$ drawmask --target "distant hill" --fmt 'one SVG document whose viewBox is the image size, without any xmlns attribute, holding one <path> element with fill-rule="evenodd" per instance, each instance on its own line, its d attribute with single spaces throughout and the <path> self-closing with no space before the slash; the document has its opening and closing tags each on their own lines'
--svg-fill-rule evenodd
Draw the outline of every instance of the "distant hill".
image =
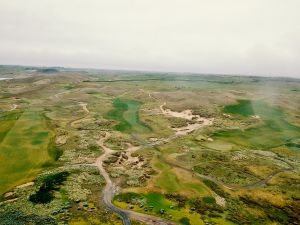
<svg viewBox="0 0 300 225">
<path fill-rule="evenodd" d="M 38 69 L 37 72 L 45 73 L 49 74 L 50 73 L 56 73 L 60 72 L 58 69 L 54 68 L 40 68 L 42 69 Z"/>
</svg>

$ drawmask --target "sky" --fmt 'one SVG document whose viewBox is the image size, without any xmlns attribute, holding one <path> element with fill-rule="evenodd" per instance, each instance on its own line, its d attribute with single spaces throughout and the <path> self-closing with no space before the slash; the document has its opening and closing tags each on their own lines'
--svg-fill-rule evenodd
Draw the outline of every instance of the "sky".
<svg viewBox="0 0 300 225">
<path fill-rule="evenodd" d="M 25 0 L 0 0 L 0 64 L 11 64 L 26 65 L 113 69 L 164 71 L 173 72 L 188 72 L 226 74 L 280 76 L 287 76 L 300 77 L 300 0 Z"/>
</svg>

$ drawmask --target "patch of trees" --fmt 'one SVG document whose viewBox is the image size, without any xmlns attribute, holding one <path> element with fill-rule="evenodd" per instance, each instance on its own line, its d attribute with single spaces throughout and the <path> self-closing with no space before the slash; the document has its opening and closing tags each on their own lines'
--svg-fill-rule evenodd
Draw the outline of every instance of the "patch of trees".
<svg viewBox="0 0 300 225">
<path fill-rule="evenodd" d="M 59 191 L 60 189 L 60 187 L 67 178 L 69 176 L 69 172 L 65 171 L 54 174 L 51 174 L 46 176 L 42 179 L 41 184 L 38 191 L 34 194 L 33 194 L 29 197 L 29 201 L 30 201 L 37 204 L 40 203 L 44 204 L 47 203 L 51 202 L 54 198 L 53 192 L 55 191 Z"/>
<path fill-rule="evenodd" d="M 53 146 L 48 149 L 48 153 L 53 160 L 56 161 L 62 156 L 63 152 L 63 150 L 62 149 L 55 146 Z"/>
<path fill-rule="evenodd" d="M 143 196 L 137 193 L 129 192 L 125 192 L 127 193 L 122 193 L 116 196 L 115 195 L 115 199 L 116 199 L 121 202 L 131 203 L 134 199 L 139 199 L 143 197 Z"/>
<path fill-rule="evenodd" d="M 93 152 L 97 153 L 101 152 L 101 150 L 98 145 L 94 144 L 90 144 L 88 147 L 89 150 Z"/>
<path fill-rule="evenodd" d="M 300 201 L 295 201 L 291 202 L 288 206 L 282 207 L 278 207 L 273 205 L 268 202 L 262 200 L 258 201 L 253 200 L 250 196 L 243 196 L 238 199 L 232 198 L 227 200 L 226 209 L 227 212 L 226 219 L 235 223 L 240 224 L 266 224 L 268 220 L 274 222 L 277 224 L 281 224 L 285 225 L 292 224 L 296 224 L 300 221 L 300 217 L 299 213 L 300 209 Z M 252 213 L 246 209 L 253 208 L 263 213 L 256 214 L 258 213 Z"/>
<path fill-rule="evenodd" d="M 190 204 L 191 204 L 197 213 L 201 214 L 205 214 L 210 216 L 211 217 L 218 217 L 222 216 L 219 214 L 223 213 L 223 208 L 217 204 L 216 203 L 215 199 L 212 197 L 205 197 L 203 198 L 198 198 L 191 200 Z"/>
<path fill-rule="evenodd" d="M 108 164 L 112 163 L 116 163 L 117 162 L 119 158 L 116 156 L 113 155 L 111 156 L 107 159 L 103 161 L 104 163 Z"/>
<path fill-rule="evenodd" d="M 38 72 L 45 73 L 49 73 L 47 74 L 52 73 L 57 73 L 60 71 L 58 69 L 52 68 L 41 68 L 43 69 L 38 69 Z"/>
<path fill-rule="evenodd" d="M 178 207 L 180 208 L 185 207 L 185 205 L 188 199 L 184 196 L 177 194 L 166 194 L 165 197 L 170 200 L 176 202 Z"/>
<path fill-rule="evenodd" d="M 226 209 L 227 212 L 226 219 L 235 223 L 240 224 L 255 224 L 259 225 L 261 224 L 265 224 L 268 219 L 268 218 L 264 216 L 264 214 L 258 215 L 260 214 L 252 214 L 247 211 L 247 208 L 251 208 L 251 205 L 246 204 L 238 199 L 232 198 L 227 200 Z"/>
<path fill-rule="evenodd" d="M 246 204 L 260 209 L 265 212 L 265 213 L 271 221 L 278 222 L 281 224 L 298 224 L 296 223 L 300 221 L 300 213 L 299 215 L 300 209 L 300 201 L 298 200 L 294 200 L 287 206 L 282 207 L 276 206 L 266 201 L 255 201 L 248 196 L 242 196 L 240 199 Z"/>
<path fill-rule="evenodd" d="M 185 217 L 184 217 L 180 219 L 179 222 L 184 225 L 190 225 L 190 221 L 189 218 Z"/>
<path fill-rule="evenodd" d="M 218 195 L 224 198 L 227 197 L 228 194 L 225 192 L 224 191 L 221 187 L 212 181 L 208 180 L 203 180 L 203 183 L 216 193 Z"/>
</svg>

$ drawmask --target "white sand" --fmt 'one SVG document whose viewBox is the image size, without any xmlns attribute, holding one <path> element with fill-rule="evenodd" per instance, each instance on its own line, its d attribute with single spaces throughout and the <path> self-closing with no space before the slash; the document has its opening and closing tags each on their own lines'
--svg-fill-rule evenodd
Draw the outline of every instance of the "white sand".
<svg viewBox="0 0 300 225">
<path fill-rule="evenodd" d="M 193 115 L 192 110 L 190 109 L 185 110 L 181 112 L 171 111 L 173 110 L 168 109 L 164 109 L 165 104 L 166 106 L 166 101 L 164 104 L 160 106 L 160 109 L 163 115 L 167 116 L 172 117 L 182 118 L 191 121 L 193 121 L 193 123 L 190 123 L 186 126 L 178 128 L 172 128 L 177 132 L 174 134 L 179 135 L 186 135 L 189 133 L 193 132 L 193 131 L 205 126 L 209 126 L 212 125 L 214 119 L 212 118 L 207 118 L 201 117 L 198 115 Z"/>
</svg>

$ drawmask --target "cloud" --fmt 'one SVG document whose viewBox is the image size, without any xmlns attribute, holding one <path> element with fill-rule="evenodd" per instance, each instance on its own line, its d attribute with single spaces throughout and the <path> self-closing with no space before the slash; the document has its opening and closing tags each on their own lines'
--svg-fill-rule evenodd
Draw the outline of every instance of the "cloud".
<svg viewBox="0 0 300 225">
<path fill-rule="evenodd" d="M 300 2 L 296 0 L 244 0 L 229 0 L 225 1 L 215 0 L 206 1 L 200 0 L 93 0 L 86 1 L 81 0 L 5 0 L 0 2 L 0 64 L 58 65 L 62 66 L 152 70 L 209 73 L 247 74 L 262 75 L 300 76 L 300 27 L 298 27 Z"/>
</svg>

